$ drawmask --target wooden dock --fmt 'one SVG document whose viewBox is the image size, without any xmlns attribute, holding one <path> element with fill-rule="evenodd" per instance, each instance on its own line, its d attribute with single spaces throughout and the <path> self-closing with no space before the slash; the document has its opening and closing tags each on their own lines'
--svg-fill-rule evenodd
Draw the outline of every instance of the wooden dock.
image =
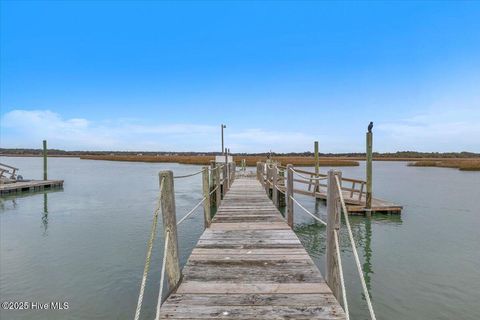
<svg viewBox="0 0 480 320">
<path fill-rule="evenodd" d="M 363 214 L 373 212 L 400 214 L 404 206 L 396 204 L 392 202 L 374 197 L 371 198 L 371 207 L 367 209 L 367 198 L 365 188 L 367 181 L 356 179 L 342 177 L 342 194 L 350 214 Z M 307 171 L 297 168 L 290 168 L 294 173 L 292 178 L 294 183 L 293 193 L 311 196 L 317 199 L 327 200 L 327 186 L 326 181 L 327 175 Z M 286 192 L 285 182 L 286 178 L 277 174 L 281 170 L 287 169 L 274 163 L 269 167 L 262 163 L 257 166 L 257 175 L 263 186 L 272 194 L 278 190 L 284 193 Z"/>
<path fill-rule="evenodd" d="M 253 177 L 244 176 L 236 178 L 224 198 L 209 228 L 205 229 L 182 272 L 183 277 L 178 286 L 162 305 L 160 311 L 160 319 L 346 319 L 346 315 L 316 266 L 295 234 L 266 194 L 263 186 Z"/>
<path fill-rule="evenodd" d="M 18 181 L 10 183 L 0 184 L 0 195 L 9 195 L 16 194 L 24 192 L 32 192 L 45 190 L 57 188 L 62 188 L 64 180 L 25 180 L 23 181 Z"/>
</svg>

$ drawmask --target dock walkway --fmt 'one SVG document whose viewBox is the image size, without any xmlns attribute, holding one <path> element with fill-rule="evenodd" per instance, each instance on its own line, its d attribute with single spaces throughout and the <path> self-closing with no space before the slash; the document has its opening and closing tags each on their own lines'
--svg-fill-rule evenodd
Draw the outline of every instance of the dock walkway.
<svg viewBox="0 0 480 320">
<path fill-rule="evenodd" d="M 21 181 L 18 181 L 10 183 L 0 184 L 0 195 L 7 195 L 16 194 L 24 192 L 32 192 L 46 190 L 46 189 L 61 188 L 63 187 L 63 180 L 25 180 Z"/>
<path fill-rule="evenodd" d="M 319 271 L 299 240 L 265 192 L 260 182 L 253 177 L 237 177 L 226 194 L 210 226 L 202 235 L 182 271 L 183 277 L 176 291 L 169 296 L 162 306 L 160 313 L 161 319 L 345 319 L 346 315 Z"/>
</svg>

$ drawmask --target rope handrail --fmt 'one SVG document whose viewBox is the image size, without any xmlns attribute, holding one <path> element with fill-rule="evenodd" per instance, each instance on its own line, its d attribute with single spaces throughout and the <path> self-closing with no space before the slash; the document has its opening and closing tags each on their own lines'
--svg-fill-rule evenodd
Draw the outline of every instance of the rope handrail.
<svg viewBox="0 0 480 320">
<path fill-rule="evenodd" d="M 147 252 L 140 290 L 134 319 L 137 320 L 139 319 L 141 310 L 146 283 L 147 278 L 149 270 L 152 252 L 154 242 L 156 235 L 157 224 L 158 220 L 158 216 L 161 206 L 161 195 L 163 191 L 164 183 L 164 176 L 160 182 L 160 189 L 157 206 L 154 211 L 151 232 L 147 248 Z"/>
<path fill-rule="evenodd" d="M 177 221 L 177 226 L 181 224 L 184 221 L 206 200 L 206 197 L 203 197 L 200 202 L 199 202 L 182 218 L 178 223 Z"/>
<path fill-rule="evenodd" d="M 320 222 L 321 223 L 326 226 L 328 224 L 322 220 L 314 215 L 304 207 L 292 196 L 289 197 L 301 208 L 307 213 L 311 216 L 316 220 Z"/>
<path fill-rule="evenodd" d="M 301 177 L 304 179 L 311 181 L 312 180 L 323 180 L 328 178 L 325 176 L 321 176 L 314 178 L 313 176 L 309 177 L 305 176 L 306 175 L 301 174 L 292 168 L 292 172 Z"/>
<path fill-rule="evenodd" d="M 162 300 L 165 274 L 166 262 L 166 260 L 167 254 L 166 254 L 169 243 L 170 237 L 170 231 L 167 231 L 164 246 L 163 256 L 161 274 L 160 282 L 159 287 L 159 292 L 156 311 L 156 315 L 155 320 L 159 320 L 160 318 L 160 309 L 162 304 Z"/>
<path fill-rule="evenodd" d="M 345 224 L 346 224 L 348 233 L 352 248 L 352 252 L 354 253 L 354 256 L 362 287 L 367 304 L 370 314 L 371 320 L 377 320 L 375 315 L 366 283 L 364 278 L 363 271 L 361 266 L 360 261 L 351 229 L 348 216 L 348 210 L 347 210 L 340 185 L 340 182 L 337 175 L 335 175 L 336 184 L 338 191 L 342 208 L 343 214 L 344 212 Z"/>
<path fill-rule="evenodd" d="M 275 188 L 281 193 L 285 195 L 285 192 L 279 189 L 278 185 L 275 185 Z"/>
<path fill-rule="evenodd" d="M 205 168 L 197 172 L 190 174 L 178 176 L 175 176 L 173 177 L 174 179 L 185 178 L 189 177 L 194 176 L 201 173 L 205 171 L 206 170 Z"/>
<path fill-rule="evenodd" d="M 334 236 L 336 249 L 336 253 L 338 262 L 339 273 L 341 286 L 342 294 L 343 305 L 346 316 L 346 320 L 349 320 L 349 316 L 348 301 L 347 301 L 345 285 L 344 278 L 342 263 L 338 238 L 339 237 L 338 233 L 336 229 L 334 229 Z"/>
<path fill-rule="evenodd" d="M 210 195 L 211 195 L 220 187 L 218 186 L 214 188 L 209 194 Z"/>
</svg>

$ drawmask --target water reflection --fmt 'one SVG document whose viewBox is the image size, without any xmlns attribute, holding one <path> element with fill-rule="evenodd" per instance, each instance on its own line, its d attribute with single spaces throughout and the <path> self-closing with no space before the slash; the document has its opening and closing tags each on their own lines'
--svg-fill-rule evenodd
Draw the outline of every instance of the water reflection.
<svg viewBox="0 0 480 320">
<path fill-rule="evenodd" d="M 400 215 L 388 214 L 373 214 L 370 218 L 362 216 L 350 216 L 349 219 L 357 249 L 363 249 L 363 263 L 362 267 L 367 288 L 371 293 L 371 282 L 373 273 L 372 258 L 373 253 L 372 246 L 372 224 L 385 224 L 402 225 L 402 220 Z M 294 229 L 307 251 L 316 261 L 317 265 L 323 260 L 326 252 L 326 229 L 324 225 L 312 219 L 312 222 L 302 223 L 295 224 Z M 352 251 L 347 231 L 343 221 L 340 233 L 340 237 L 339 241 L 343 255 L 351 256 Z M 314 213 L 320 216 L 321 212 L 325 210 L 325 202 L 316 200 Z M 362 294 L 362 299 L 366 298 Z"/>
<path fill-rule="evenodd" d="M 44 202 L 42 218 L 42 222 L 44 229 L 44 231 L 43 235 L 45 236 L 47 235 L 48 223 L 48 197 L 47 193 L 44 193 Z"/>
</svg>

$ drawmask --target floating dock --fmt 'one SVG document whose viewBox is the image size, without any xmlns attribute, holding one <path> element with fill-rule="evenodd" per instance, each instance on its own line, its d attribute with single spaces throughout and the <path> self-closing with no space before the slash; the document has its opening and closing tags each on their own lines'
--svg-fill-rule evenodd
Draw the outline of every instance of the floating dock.
<svg viewBox="0 0 480 320">
<path fill-rule="evenodd" d="M 25 192 L 32 192 L 45 190 L 57 188 L 63 188 L 63 180 L 24 180 L 22 181 L 18 181 L 10 183 L 0 184 L 0 195 L 10 195 Z"/>
<path fill-rule="evenodd" d="M 346 315 L 316 266 L 291 228 L 266 194 L 263 186 L 254 177 L 237 177 L 227 192 L 209 228 L 204 231 L 182 271 L 182 279 L 176 289 L 161 306 L 160 319 L 346 319 Z"/>
</svg>

